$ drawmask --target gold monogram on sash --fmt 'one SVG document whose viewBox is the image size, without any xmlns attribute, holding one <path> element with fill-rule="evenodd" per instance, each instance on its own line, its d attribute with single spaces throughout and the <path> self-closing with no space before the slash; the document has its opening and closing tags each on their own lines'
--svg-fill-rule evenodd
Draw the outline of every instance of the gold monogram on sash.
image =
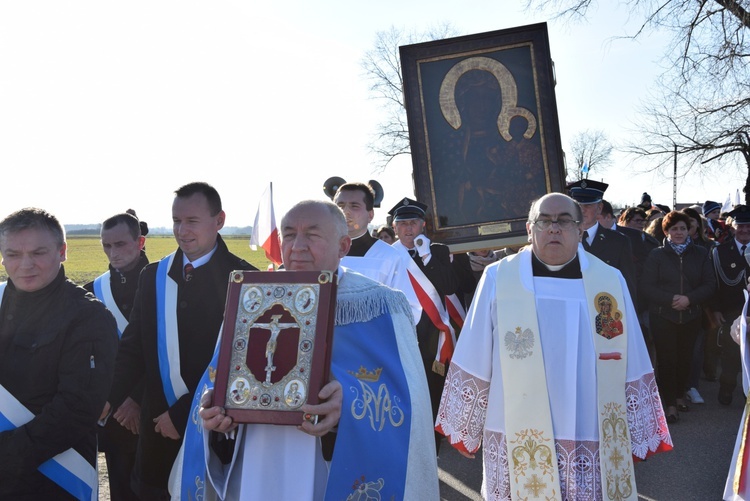
<svg viewBox="0 0 750 501">
<path fill-rule="evenodd" d="M 347 371 L 359 381 L 361 391 L 352 402 L 350 409 L 353 417 L 358 420 L 368 418 L 372 429 L 381 432 L 388 423 L 395 428 L 401 426 L 404 422 L 405 416 L 404 412 L 397 404 L 398 398 L 393 399 L 387 385 L 383 383 L 378 384 L 383 368 L 378 368 L 373 371 L 369 371 L 362 365 L 358 371 Z M 357 390 L 352 387 L 353 392 Z"/>
</svg>

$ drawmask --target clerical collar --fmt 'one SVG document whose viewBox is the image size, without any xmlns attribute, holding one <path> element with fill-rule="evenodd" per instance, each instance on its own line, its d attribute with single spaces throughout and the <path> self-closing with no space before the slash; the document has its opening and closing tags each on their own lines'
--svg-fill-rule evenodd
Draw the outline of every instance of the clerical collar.
<svg viewBox="0 0 750 501">
<path fill-rule="evenodd" d="M 582 278 L 580 263 L 577 254 L 569 261 L 562 265 L 548 265 L 540 260 L 538 258 L 532 251 L 532 272 L 534 277 L 546 277 L 568 279 L 578 279 Z"/>
<path fill-rule="evenodd" d="M 375 243 L 377 239 L 373 238 L 367 231 L 360 236 L 354 239 L 352 239 L 352 243 L 349 251 L 347 254 L 348 256 L 357 257 L 364 257 L 369 250 Z"/>
</svg>

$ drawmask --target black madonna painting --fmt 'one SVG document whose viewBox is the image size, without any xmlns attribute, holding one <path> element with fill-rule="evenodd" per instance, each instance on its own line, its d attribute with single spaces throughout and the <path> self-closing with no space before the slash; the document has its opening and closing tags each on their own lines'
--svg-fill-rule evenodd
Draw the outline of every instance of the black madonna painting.
<svg viewBox="0 0 750 501">
<path fill-rule="evenodd" d="M 561 191 L 565 182 L 554 91 L 554 79 L 545 24 L 400 47 L 417 197 L 430 206 L 428 225 L 434 236 L 445 243 L 472 242 L 525 234 L 525 221 L 531 201 L 551 191 Z"/>
</svg>

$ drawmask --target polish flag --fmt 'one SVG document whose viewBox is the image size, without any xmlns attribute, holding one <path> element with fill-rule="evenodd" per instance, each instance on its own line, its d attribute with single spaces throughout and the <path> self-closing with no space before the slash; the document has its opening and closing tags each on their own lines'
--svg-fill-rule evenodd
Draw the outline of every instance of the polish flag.
<svg viewBox="0 0 750 501">
<path fill-rule="evenodd" d="M 257 246 L 262 247 L 265 251 L 266 257 L 276 265 L 282 264 L 282 259 L 277 226 L 273 207 L 272 194 L 272 182 L 264 192 L 260 200 L 256 216 L 250 241 L 250 245 L 253 250 L 257 250 Z"/>
</svg>

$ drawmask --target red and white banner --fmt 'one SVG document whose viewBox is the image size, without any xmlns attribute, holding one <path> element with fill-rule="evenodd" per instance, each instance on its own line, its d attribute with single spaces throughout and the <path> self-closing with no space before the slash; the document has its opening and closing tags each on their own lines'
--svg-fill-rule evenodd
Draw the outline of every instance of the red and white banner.
<svg viewBox="0 0 750 501">
<path fill-rule="evenodd" d="M 250 241 L 250 245 L 253 250 L 257 250 L 257 246 L 262 247 L 265 251 L 266 257 L 276 265 L 282 264 L 282 259 L 278 231 L 273 207 L 272 182 L 264 192 L 260 200 L 256 216 Z"/>
</svg>

